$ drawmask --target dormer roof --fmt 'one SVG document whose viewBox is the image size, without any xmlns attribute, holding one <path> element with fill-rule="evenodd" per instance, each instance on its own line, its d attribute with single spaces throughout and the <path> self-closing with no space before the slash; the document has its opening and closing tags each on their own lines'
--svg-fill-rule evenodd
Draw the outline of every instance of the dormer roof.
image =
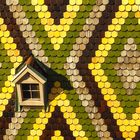
<svg viewBox="0 0 140 140">
<path fill-rule="evenodd" d="M 16 73 L 14 77 L 13 82 L 16 83 L 25 75 L 28 73 L 30 74 L 37 80 L 41 83 L 43 84 L 47 81 L 46 74 L 46 73 L 43 67 L 42 66 L 40 61 L 36 59 L 32 54 L 28 59 L 21 64 L 19 66 L 16 70 Z"/>
</svg>

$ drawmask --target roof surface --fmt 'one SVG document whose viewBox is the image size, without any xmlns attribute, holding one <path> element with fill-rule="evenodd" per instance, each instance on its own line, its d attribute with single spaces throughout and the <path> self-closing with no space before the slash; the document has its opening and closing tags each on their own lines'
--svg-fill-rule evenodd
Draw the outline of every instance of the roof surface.
<svg viewBox="0 0 140 140">
<path fill-rule="evenodd" d="M 139 140 L 140 132 L 140 105 L 139 101 L 140 93 L 140 7 L 140 0 L 1 0 L 0 3 L 0 91 L 0 139 L 9 140 L 61 140 Z M 21 112 L 14 112 L 16 98 L 12 81 L 16 68 L 25 61 L 30 65 L 32 58 L 27 60 L 32 53 L 37 60 L 34 66 L 38 71 L 45 74 L 47 73 L 48 85 L 46 85 L 47 91 L 49 95 L 48 100 L 44 108 L 35 108 L 23 107 Z"/>
</svg>

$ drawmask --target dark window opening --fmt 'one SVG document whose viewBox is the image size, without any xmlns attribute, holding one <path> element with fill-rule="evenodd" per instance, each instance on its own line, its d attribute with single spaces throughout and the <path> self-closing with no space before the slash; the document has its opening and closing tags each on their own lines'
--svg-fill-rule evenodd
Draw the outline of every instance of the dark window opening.
<svg viewBox="0 0 140 140">
<path fill-rule="evenodd" d="M 33 99 L 39 100 L 40 97 L 39 84 L 21 84 L 22 94 L 23 101 L 24 100 L 31 99 L 35 100 Z"/>
</svg>

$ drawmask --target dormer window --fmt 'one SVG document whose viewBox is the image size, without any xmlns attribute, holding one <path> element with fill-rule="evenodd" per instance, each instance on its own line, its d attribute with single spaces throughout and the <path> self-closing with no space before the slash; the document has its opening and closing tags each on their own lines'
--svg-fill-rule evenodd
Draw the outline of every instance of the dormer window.
<svg viewBox="0 0 140 140">
<path fill-rule="evenodd" d="M 24 101 L 27 100 L 39 100 L 40 99 L 40 95 L 39 84 L 21 84 L 22 93 L 22 97 Z"/>
<path fill-rule="evenodd" d="M 28 58 L 27 61 L 26 61 L 18 67 L 17 72 L 14 78 L 13 82 L 15 83 L 17 91 L 18 102 L 20 106 L 44 106 L 44 100 L 45 86 L 44 86 L 47 80 L 43 72 L 43 69 L 36 59 L 32 56 Z"/>
</svg>

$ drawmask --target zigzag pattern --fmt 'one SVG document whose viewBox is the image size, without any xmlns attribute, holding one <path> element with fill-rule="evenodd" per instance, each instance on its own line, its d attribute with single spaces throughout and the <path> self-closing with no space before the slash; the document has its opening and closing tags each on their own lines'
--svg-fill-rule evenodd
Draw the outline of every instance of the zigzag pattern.
<svg viewBox="0 0 140 140">
<path fill-rule="evenodd" d="M 51 0 L 1 0 L 0 3 L 0 88 L 0 140 L 46 140 L 100 140 L 139 140 L 139 129 L 140 123 L 139 118 L 140 106 L 139 108 L 140 79 L 140 47 L 139 43 L 140 29 L 140 4 L 139 0 L 71 0 L 67 1 L 59 0 L 49 1 Z M 55 73 L 49 73 L 48 84 L 49 85 L 47 109 L 41 108 L 33 109 L 29 107 L 25 107 L 19 112 L 15 111 L 15 101 L 17 100 L 15 96 L 14 85 L 12 81 L 16 69 L 31 53 L 38 59 L 53 70 Z"/>
</svg>

